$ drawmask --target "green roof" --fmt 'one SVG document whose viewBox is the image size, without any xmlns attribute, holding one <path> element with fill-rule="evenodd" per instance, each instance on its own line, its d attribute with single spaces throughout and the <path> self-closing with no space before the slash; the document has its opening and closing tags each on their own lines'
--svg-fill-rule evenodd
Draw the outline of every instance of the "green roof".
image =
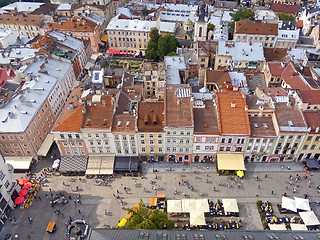
<svg viewBox="0 0 320 240">
<path fill-rule="evenodd" d="M 189 19 L 184 22 L 185 25 L 190 25 L 194 23 Z"/>
</svg>

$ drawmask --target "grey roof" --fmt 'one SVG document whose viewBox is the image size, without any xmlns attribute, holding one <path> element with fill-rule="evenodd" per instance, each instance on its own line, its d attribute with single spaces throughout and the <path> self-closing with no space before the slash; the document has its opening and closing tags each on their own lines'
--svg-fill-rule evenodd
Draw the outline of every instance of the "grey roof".
<svg viewBox="0 0 320 240">
<path fill-rule="evenodd" d="M 81 16 L 86 19 L 95 23 L 98 25 L 103 25 L 103 24 L 106 20 L 106 18 L 102 17 L 99 15 L 95 13 L 91 13 L 89 14 L 82 14 Z"/>
<path fill-rule="evenodd" d="M 119 7 L 117 10 L 117 15 L 123 14 L 124 15 L 128 17 L 133 19 L 133 16 L 129 9 L 124 7 Z"/>
<path fill-rule="evenodd" d="M 48 59 L 48 63 L 41 69 L 44 71 L 46 70 L 48 73 L 48 75 L 46 74 L 42 76 L 46 76 L 45 77 L 49 75 L 49 76 L 53 77 L 59 81 L 59 82 L 65 79 L 65 75 L 69 72 L 70 68 L 72 68 L 72 64 L 67 62 L 60 61 L 55 59 Z M 46 62 L 44 58 L 39 58 L 39 59 L 31 64 L 24 72 L 25 73 L 29 73 L 32 75 L 37 75 L 41 65 Z"/>
<path fill-rule="evenodd" d="M 218 46 L 217 55 L 230 56 L 231 56 L 233 61 L 263 61 L 265 60 L 264 55 L 262 43 L 253 42 L 251 43 L 247 42 L 243 42 L 227 41 L 222 40 L 218 42 Z M 226 43 L 227 43 L 231 43 L 235 45 L 232 47 L 229 46 L 232 44 L 226 45 Z"/>
<path fill-rule="evenodd" d="M 217 231 L 210 231 L 206 230 L 202 231 L 196 230 L 197 231 L 179 230 L 154 230 L 132 229 L 92 229 L 88 236 L 88 240 L 134 240 L 143 239 L 156 240 L 160 239 L 173 240 L 180 240 L 184 239 L 189 240 L 241 240 L 245 239 L 268 240 L 272 239 L 291 240 L 295 239 L 314 240 L 318 240 L 320 236 L 320 231 L 271 231 L 269 230 L 261 231 L 225 230 L 221 232 Z"/>
<path fill-rule="evenodd" d="M 252 75 L 248 75 L 246 76 L 248 87 L 249 85 L 249 90 L 252 91 L 256 91 L 254 90 L 258 87 L 263 87 L 267 86 L 265 84 L 265 80 L 264 75 L 263 73 L 259 73 L 257 74 Z"/>
<path fill-rule="evenodd" d="M 187 70 L 185 62 L 184 57 L 180 56 L 165 56 L 164 59 L 164 61 L 167 67 L 167 84 L 179 84 L 181 83 L 179 71 L 182 70 Z"/>
<path fill-rule="evenodd" d="M 21 47 L 23 48 L 17 47 L 19 48 L 13 48 L 9 51 L 1 51 L 4 52 L 4 55 L 0 54 L 0 64 L 10 64 L 11 60 L 15 60 L 20 59 L 18 60 L 22 61 L 35 57 L 35 52 L 39 51 L 36 49 L 27 48 Z"/>
<path fill-rule="evenodd" d="M 83 42 L 77 39 L 63 33 L 55 31 L 53 31 L 47 35 L 49 38 L 53 38 L 57 40 L 60 43 L 72 49 L 76 50 L 80 48 L 83 44 Z"/>
<path fill-rule="evenodd" d="M 87 168 L 88 157 L 82 156 L 77 156 L 79 157 L 73 156 L 71 157 L 63 156 L 62 155 L 59 170 L 59 172 L 65 173 L 68 172 L 85 172 Z"/>
<path fill-rule="evenodd" d="M 1 122 L 0 127 L 0 132 L 5 133 L 13 133 L 24 132 L 50 93 L 57 82 L 56 78 L 43 74 L 39 73 L 36 81 L 35 79 L 25 82 L 22 88 L 22 94 L 16 95 L 7 105 L 0 109 Z"/>
<path fill-rule="evenodd" d="M 33 2 L 20 2 L 18 1 L 5 6 L 1 8 L 2 10 L 11 11 L 15 9 L 16 8 L 18 12 L 31 12 L 38 8 L 45 3 Z"/>
<path fill-rule="evenodd" d="M 135 19 L 136 20 L 120 19 L 116 18 L 119 16 L 115 16 L 117 17 L 112 18 L 107 27 L 106 30 L 118 30 L 131 31 L 150 32 L 150 30 L 154 27 L 156 27 L 156 22 L 154 21 L 143 21 Z"/>
<path fill-rule="evenodd" d="M 195 22 L 195 16 L 193 14 L 189 13 L 176 12 L 172 12 L 166 11 L 168 12 L 160 12 L 159 15 L 161 21 L 167 21 L 180 22 L 184 22 L 189 19 L 190 20 L 193 22 Z"/>
</svg>

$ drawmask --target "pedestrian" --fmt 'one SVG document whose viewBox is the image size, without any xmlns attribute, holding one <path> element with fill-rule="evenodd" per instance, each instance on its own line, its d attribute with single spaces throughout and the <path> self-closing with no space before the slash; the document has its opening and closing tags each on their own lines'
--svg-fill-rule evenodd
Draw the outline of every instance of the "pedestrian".
<svg viewBox="0 0 320 240">
<path fill-rule="evenodd" d="M 28 217 L 29 223 L 32 224 L 33 222 L 33 221 L 31 217 Z"/>
<path fill-rule="evenodd" d="M 105 208 L 105 215 L 107 215 L 107 210 Z"/>
<path fill-rule="evenodd" d="M 29 235 L 25 236 L 29 239 L 31 239 Z"/>
<path fill-rule="evenodd" d="M 146 189 L 144 187 L 144 192 L 146 192 Z"/>
<path fill-rule="evenodd" d="M 50 193 L 51 192 L 51 188 L 49 188 Z"/>
<path fill-rule="evenodd" d="M 258 185 L 258 189 L 260 189 L 260 185 Z"/>
<path fill-rule="evenodd" d="M 266 173 L 265 178 L 267 178 L 267 174 Z"/>
<path fill-rule="evenodd" d="M 74 200 L 74 204 L 77 204 L 77 202 L 78 201 Z"/>
<path fill-rule="evenodd" d="M 39 196 L 38 197 L 38 198 L 41 202 L 41 197 Z"/>
<path fill-rule="evenodd" d="M 65 186 L 65 182 L 63 182 L 63 186 Z"/>
<path fill-rule="evenodd" d="M 37 198 L 38 197 L 34 196 L 35 200 L 37 200 Z"/>
<path fill-rule="evenodd" d="M 216 191 L 216 189 L 217 188 L 213 187 L 213 191 Z"/>
<path fill-rule="evenodd" d="M 78 211 L 80 215 L 81 213 L 80 209 L 79 208 Z"/>
<path fill-rule="evenodd" d="M 119 191 L 117 189 L 117 194 L 119 194 Z"/>
<path fill-rule="evenodd" d="M 49 198 L 48 194 L 46 194 L 46 198 Z"/>
<path fill-rule="evenodd" d="M 273 189 L 271 193 L 273 196 L 274 191 L 273 193 Z"/>
<path fill-rule="evenodd" d="M 63 215 L 65 214 L 61 213 L 62 218 L 65 216 Z"/>
<path fill-rule="evenodd" d="M 113 195 L 114 199 L 116 197 L 114 193 Z"/>
<path fill-rule="evenodd" d="M 181 185 L 181 182 L 179 182 L 179 185 Z"/>
</svg>

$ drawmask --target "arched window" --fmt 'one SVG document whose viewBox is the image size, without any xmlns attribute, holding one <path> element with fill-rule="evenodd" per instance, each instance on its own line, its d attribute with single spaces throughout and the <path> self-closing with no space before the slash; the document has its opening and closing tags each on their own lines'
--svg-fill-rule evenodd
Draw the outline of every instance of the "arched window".
<svg viewBox="0 0 320 240">
<path fill-rule="evenodd" d="M 202 27 L 200 27 L 199 30 L 199 37 L 203 36 L 202 35 Z"/>
</svg>

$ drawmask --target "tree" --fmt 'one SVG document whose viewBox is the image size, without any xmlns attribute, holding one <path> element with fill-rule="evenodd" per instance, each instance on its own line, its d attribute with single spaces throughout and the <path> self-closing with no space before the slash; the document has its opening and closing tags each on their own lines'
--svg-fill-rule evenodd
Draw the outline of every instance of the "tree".
<svg viewBox="0 0 320 240">
<path fill-rule="evenodd" d="M 160 37 L 158 41 L 158 52 L 157 50 L 158 56 L 161 60 L 162 59 L 168 54 L 176 51 L 177 47 L 181 46 L 180 45 L 178 41 L 174 36 L 170 35 L 169 35 L 160 36 Z"/>
<path fill-rule="evenodd" d="M 149 10 L 145 7 L 141 10 L 141 12 L 143 16 L 147 16 L 149 14 Z"/>
<path fill-rule="evenodd" d="M 215 25 L 211 23 L 208 23 L 207 28 L 207 34 L 210 30 L 214 31 Z"/>
<path fill-rule="evenodd" d="M 160 38 L 159 31 L 158 29 L 154 27 L 154 28 L 151 29 L 150 34 L 150 39 L 149 43 L 152 42 L 156 43 L 157 44 L 158 42 L 159 36 Z"/>
<path fill-rule="evenodd" d="M 147 209 L 147 208 L 142 200 L 141 199 L 139 204 L 140 208 L 136 210 L 128 209 L 126 210 L 129 212 L 133 212 L 133 216 L 131 218 L 123 228 L 130 229 L 172 229 L 174 226 L 174 222 L 169 220 L 168 219 L 167 215 L 165 212 L 161 212 L 157 209 L 153 210 L 154 209 Z"/>
<path fill-rule="evenodd" d="M 153 60 L 157 61 L 158 59 L 158 55 L 157 53 L 158 47 L 157 43 L 153 42 L 150 40 L 147 47 L 145 56 L 146 54 L 147 59 L 152 60 Z"/>
<path fill-rule="evenodd" d="M 282 20 L 295 21 L 295 17 L 292 16 L 292 15 L 285 13 L 280 13 L 282 12 L 278 13 L 277 14 L 279 18 L 279 20 Z"/>
<path fill-rule="evenodd" d="M 230 31 L 234 31 L 235 23 L 237 21 L 238 21 L 249 18 L 250 20 L 254 21 L 255 19 L 255 14 L 252 9 L 246 8 L 241 8 L 233 14 L 232 15 L 232 19 L 233 21 L 228 23 L 228 27 Z"/>
</svg>

